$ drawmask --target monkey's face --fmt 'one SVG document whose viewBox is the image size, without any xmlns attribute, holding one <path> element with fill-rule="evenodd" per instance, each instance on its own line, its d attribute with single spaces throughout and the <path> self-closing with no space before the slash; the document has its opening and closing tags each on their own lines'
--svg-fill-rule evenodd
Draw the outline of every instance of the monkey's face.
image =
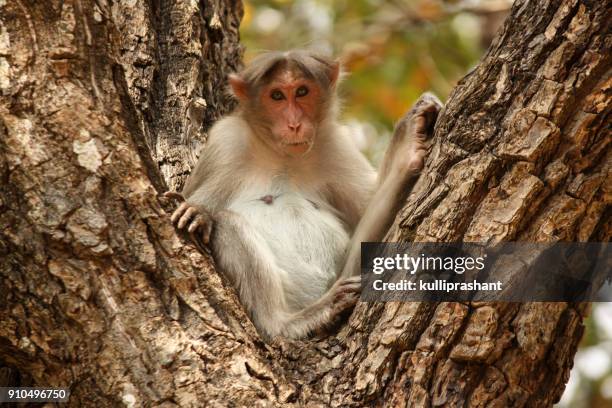
<svg viewBox="0 0 612 408">
<path fill-rule="evenodd" d="M 319 84 L 292 70 L 281 70 L 266 84 L 261 87 L 258 97 L 260 106 L 269 130 L 271 140 L 267 141 L 275 149 L 292 156 L 299 156 L 308 152 L 314 144 L 317 130 L 317 124 L 320 120 L 320 111 L 322 103 L 322 91 Z"/>
</svg>

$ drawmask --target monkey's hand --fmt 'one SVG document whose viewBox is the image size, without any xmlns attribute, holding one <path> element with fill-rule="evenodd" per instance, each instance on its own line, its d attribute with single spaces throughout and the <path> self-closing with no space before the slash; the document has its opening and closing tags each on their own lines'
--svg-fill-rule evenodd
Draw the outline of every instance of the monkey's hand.
<svg viewBox="0 0 612 408">
<path fill-rule="evenodd" d="M 439 113 L 443 105 L 435 95 L 425 92 L 399 122 L 394 132 L 393 138 L 397 148 L 392 165 L 394 172 L 406 175 L 411 175 L 418 174 L 422 169 L 424 165 L 424 160 L 427 150 L 427 141 L 433 134 L 433 128 Z"/>
<path fill-rule="evenodd" d="M 186 231 L 194 242 L 201 249 L 200 244 L 208 245 L 213 227 L 213 218 L 207 210 L 199 206 L 188 203 L 180 193 L 172 192 L 168 192 L 163 195 L 170 199 L 175 199 L 181 203 L 171 216 L 171 222 L 180 230 Z"/>
<path fill-rule="evenodd" d="M 361 276 L 355 276 L 338 280 L 332 287 L 330 291 L 332 303 L 331 305 L 332 315 L 334 316 L 354 306 L 357 302 L 359 298 L 361 290 Z"/>
</svg>

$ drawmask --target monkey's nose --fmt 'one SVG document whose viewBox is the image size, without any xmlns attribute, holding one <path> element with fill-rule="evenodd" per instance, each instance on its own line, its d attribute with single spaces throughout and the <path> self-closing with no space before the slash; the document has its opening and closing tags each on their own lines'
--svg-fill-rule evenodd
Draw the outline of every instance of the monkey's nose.
<svg viewBox="0 0 612 408">
<path fill-rule="evenodd" d="M 288 124 L 288 128 L 292 131 L 296 133 L 298 132 L 301 126 L 301 123 L 297 123 L 293 124 L 289 123 L 291 124 Z"/>
</svg>

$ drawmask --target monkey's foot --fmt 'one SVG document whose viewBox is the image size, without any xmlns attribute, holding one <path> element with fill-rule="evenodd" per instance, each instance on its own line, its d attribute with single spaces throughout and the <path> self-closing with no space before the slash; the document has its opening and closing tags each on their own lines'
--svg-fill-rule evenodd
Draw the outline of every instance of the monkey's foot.
<svg viewBox="0 0 612 408">
<path fill-rule="evenodd" d="M 184 230 L 186 229 L 193 241 L 199 245 L 198 238 L 206 245 L 209 243 L 213 225 L 213 220 L 211 216 L 207 211 L 192 205 L 187 202 L 182 202 L 174 212 L 171 217 L 171 222 L 180 230 Z M 195 235 L 199 232 L 199 237 Z"/>
<path fill-rule="evenodd" d="M 410 110 L 404 117 L 402 120 L 406 119 L 410 121 L 412 126 L 412 130 L 421 138 L 426 139 L 430 138 L 433 134 L 433 128 L 439 113 L 443 106 L 440 100 L 434 95 L 430 93 L 423 93 Z"/>
<path fill-rule="evenodd" d="M 435 95 L 428 93 L 424 93 L 398 123 L 395 129 L 392 143 L 396 145 L 397 152 L 395 156 L 396 160 L 393 166 L 399 171 L 411 174 L 418 173 L 423 167 L 425 157 L 427 148 L 427 141 L 433 134 L 433 128 L 439 113 L 443 105 Z"/>
<path fill-rule="evenodd" d="M 345 310 L 354 306 L 359 299 L 361 288 L 361 276 L 355 276 L 348 278 L 342 279 L 336 282 L 332 288 L 332 314 L 338 314 Z"/>
</svg>

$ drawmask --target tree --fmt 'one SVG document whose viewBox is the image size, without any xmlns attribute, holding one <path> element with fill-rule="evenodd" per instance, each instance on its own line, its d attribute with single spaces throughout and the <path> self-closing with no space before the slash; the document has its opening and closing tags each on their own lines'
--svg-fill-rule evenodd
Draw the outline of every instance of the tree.
<svg viewBox="0 0 612 408">
<path fill-rule="evenodd" d="M 0 186 L 0 358 L 7 378 L 22 385 L 71 386 L 73 406 L 113 406 L 121 402 L 129 406 L 463 406 L 549 406 L 561 396 L 583 328 L 587 305 L 559 303 L 401 303 L 359 304 L 336 336 L 317 340 L 261 342 L 228 284 L 214 270 L 213 261 L 176 234 L 169 221 L 169 207 L 157 198 L 166 188 L 179 189 L 210 124 L 232 106 L 223 91 L 225 74 L 239 67 L 238 27 L 242 12 L 240 1 L 89 1 L 40 2 L 20 0 L 0 3 L 0 87 L 1 91 Z M 545 2 L 520 0 L 479 65 L 456 86 L 436 126 L 435 142 L 423 174 L 388 235 L 389 240 L 465 241 L 554 240 L 607 241 L 610 237 L 610 128 L 611 10 L 609 1 L 550 0 Z"/>
</svg>

